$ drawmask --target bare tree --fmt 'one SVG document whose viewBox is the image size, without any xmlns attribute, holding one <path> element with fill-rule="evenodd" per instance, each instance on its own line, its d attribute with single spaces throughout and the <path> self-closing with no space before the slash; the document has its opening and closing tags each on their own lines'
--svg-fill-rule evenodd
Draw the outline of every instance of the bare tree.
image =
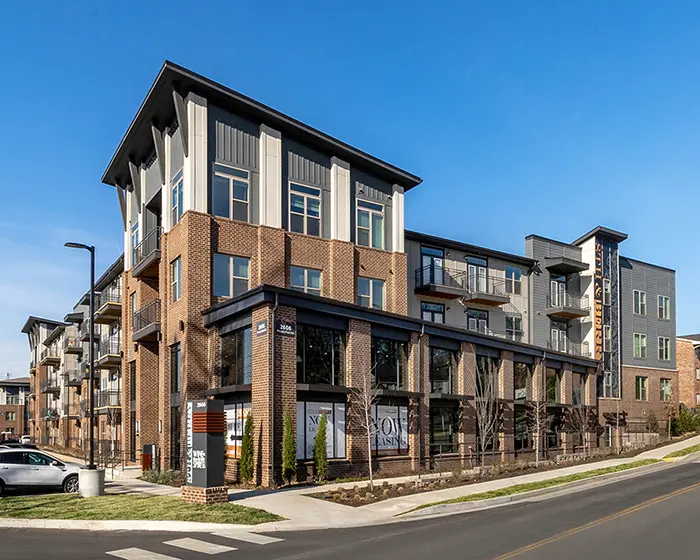
<svg viewBox="0 0 700 560">
<path fill-rule="evenodd" d="M 575 433 L 579 436 L 583 452 L 584 458 L 587 457 L 588 445 L 588 440 L 587 436 L 591 428 L 592 422 L 592 416 L 590 408 L 580 402 L 569 409 L 569 427 L 573 433 Z"/>
<path fill-rule="evenodd" d="M 499 422 L 498 379 L 498 371 L 491 359 L 486 359 L 482 362 L 484 366 L 484 372 L 478 366 L 476 371 L 471 375 L 467 375 L 467 390 L 474 395 L 474 408 L 479 449 L 477 451 L 480 462 L 483 466 L 487 447 L 493 443 L 500 427 Z"/>
<path fill-rule="evenodd" d="M 374 491 L 373 475 L 372 452 L 372 441 L 377 432 L 377 426 L 373 414 L 373 408 L 378 399 L 380 388 L 374 383 L 373 374 L 373 368 L 359 372 L 353 371 L 353 386 L 350 392 L 350 409 L 349 420 L 362 428 L 363 433 L 366 437 L 369 472 L 370 491 Z"/>
<path fill-rule="evenodd" d="M 531 430 L 534 434 L 535 460 L 536 467 L 539 466 L 539 462 L 542 455 L 542 446 L 544 429 L 546 425 L 547 417 L 547 408 L 546 377 L 541 370 L 539 375 L 535 374 L 534 378 L 537 384 L 537 388 L 533 386 L 533 393 L 532 398 L 529 404 L 528 415 L 528 423 Z M 542 369 L 546 360 L 546 354 L 542 361 Z"/>
</svg>

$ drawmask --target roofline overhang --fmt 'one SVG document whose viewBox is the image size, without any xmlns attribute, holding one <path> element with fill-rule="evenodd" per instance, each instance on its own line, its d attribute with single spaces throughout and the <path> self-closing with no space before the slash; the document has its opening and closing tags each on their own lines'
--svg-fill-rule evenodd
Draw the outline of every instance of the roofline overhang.
<svg viewBox="0 0 700 560">
<path fill-rule="evenodd" d="M 64 324 L 60 321 L 57 321 L 34 316 L 29 316 L 27 320 L 20 331 L 25 334 L 29 334 L 32 328 L 36 324 L 44 324 L 55 327 Z"/>
<path fill-rule="evenodd" d="M 124 272 L 124 254 L 122 253 L 95 282 L 95 291 L 100 291 L 107 287 L 110 283 Z M 83 301 L 84 297 L 89 297 L 89 291 L 81 299 L 79 303 Z"/>
<path fill-rule="evenodd" d="M 148 160 L 155 149 L 152 125 L 163 131 L 176 121 L 176 112 L 173 100 L 173 91 L 185 98 L 190 92 L 201 95 L 214 105 L 225 110 L 230 110 L 276 129 L 283 134 L 300 139 L 311 147 L 315 147 L 376 175 L 391 183 L 397 184 L 408 190 L 422 183 L 421 178 L 375 157 L 236 91 L 170 61 L 166 60 L 111 159 L 102 177 L 103 183 L 124 188 L 131 183 L 129 164 L 139 165 Z"/>
<path fill-rule="evenodd" d="M 61 333 L 65 331 L 65 327 L 71 325 L 68 323 L 61 323 L 41 342 L 45 346 L 49 346 Z"/>
<path fill-rule="evenodd" d="M 577 246 L 594 236 L 607 238 L 619 243 L 627 239 L 629 235 L 603 226 L 597 226 L 571 243 L 571 245 Z"/>
</svg>

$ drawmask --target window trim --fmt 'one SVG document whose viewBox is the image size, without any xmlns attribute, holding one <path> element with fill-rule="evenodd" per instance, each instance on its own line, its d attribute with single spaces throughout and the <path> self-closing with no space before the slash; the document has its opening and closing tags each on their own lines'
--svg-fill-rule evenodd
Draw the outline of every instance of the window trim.
<svg viewBox="0 0 700 560">
<path fill-rule="evenodd" d="M 212 284 L 211 288 L 213 297 L 235 297 L 241 294 L 236 294 L 234 288 L 236 280 L 245 280 L 247 284 L 247 288 L 244 292 L 250 290 L 250 264 L 251 258 L 243 255 L 232 255 L 225 253 L 214 252 L 212 255 Z M 228 288 L 228 295 L 215 294 L 214 285 L 215 279 L 214 268 L 214 264 L 216 260 L 216 255 L 222 256 L 227 258 L 228 264 L 227 268 Z M 234 275 L 235 268 L 234 263 L 234 259 L 242 259 L 247 261 L 247 265 L 248 277 L 246 278 Z"/>
<path fill-rule="evenodd" d="M 603 352 L 611 352 L 612 344 L 612 325 L 603 325 Z"/>
<path fill-rule="evenodd" d="M 667 362 L 671 360 L 671 352 L 670 337 L 660 336 L 658 338 L 658 360 L 660 361 Z M 662 355 L 662 349 L 663 351 L 663 358 Z M 663 348 L 662 345 L 662 340 L 663 342 Z"/>
<path fill-rule="evenodd" d="M 170 269 L 171 277 L 170 281 L 171 287 L 171 304 L 181 300 L 182 296 L 181 287 L 181 257 L 177 256 L 171 263 L 171 271 Z"/>
<path fill-rule="evenodd" d="M 607 306 L 611 306 L 612 292 L 612 283 L 610 278 L 603 278 L 603 292 L 602 297 L 603 305 Z"/>
<path fill-rule="evenodd" d="M 641 402 L 648 402 L 648 377 L 644 376 L 635 376 L 635 400 Z M 640 385 L 640 381 L 642 382 Z"/>
<path fill-rule="evenodd" d="M 657 300 L 657 318 L 661 320 L 670 320 L 670 296 L 658 295 Z"/>
<path fill-rule="evenodd" d="M 290 181 L 288 183 L 288 194 L 287 198 L 288 208 L 288 225 L 287 230 L 292 233 L 307 235 L 314 237 L 323 238 L 323 202 L 322 198 L 323 192 L 321 188 L 308 185 L 298 181 Z M 308 234 L 308 220 L 309 216 L 306 211 L 308 207 L 307 202 L 308 199 L 316 199 L 319 203 L 319 214 L 318 218 L 312 216 L 311 219 L 319 219 L 319 235 Z M 304 198 L 304 213 L 300 214 L 292 210 L 291 198 L 293 194 Z M 303 232 L 297 232 L 292 230 L 292 215 L 303 215 Z M 293 186 L 301 187 L 303 189 L 309 189 L 318 191 L 318 195 L 306 192 L 302 190 L 293 190 Z"/>
<path fill-rule="evenodd" d="M 420 301 L 421 320 L 426 320 L 438 324 L 445 324 L 445 311 L 446 309 L 445 304 L 432 302 Z M 425 305 L 430 306 L 437 306 L 441 307 L 442 311 L 438 311 L 434 309 L 424 309 Z M 442 315 L 442 321 L 436 321 L 435 318 L 436 314 L 438 315 Z M 424 318 L 426 313 L 430 315 L 429 319 Z"/>
<path fill-rule="evenodd" d="M 522 315 L 512 314 L 506 313 L 505 318 L 505 330 L 506 334 L 510 339 L 515 341 L 517 336 L 522 336 L 524 333 Z M 514 320 L 518 320 L 520 324 L 520 329 L 510 328 L 509 330 L 508 325 L 509 319 Z"/>
<path fill-rule="evenodd" d="M 519 267 L 511 265 L 505 265 L 504 273 L 505 279 L 505 292 L 514 295 L 522 295 L 522 269 Z M 509 272 L 517 272 L 517 279 L 514 274 L 509 275 Z"/>
<path fill-rule="evenodd" d="M 184 197 L 183 191 L 184 185 L 184 177 L 183 168 L 182 168 L 172 177 L 170 190 L 171 198 L 171 212 L 170 216 L 171 220 L 171 228 L 181 221 L 183 213 Z"/>
<path fill-rule="evenodd" d="M 660 402 L 671 402 L 672 398 L 671 378 L 660 378 L 659 385 L 659 390 Z M 667 385 L 668 390 L 667 392 L 663 391 L 664 385 Z"/>
<path fill-rule="evenodd" d="M 647 305 L 646 292 L 641 290 L 633 289 L 633 314 L 642 316 L 646 316 L 647 312 Z M 639 310 L 637 310 L 637 302 L 638 304 Z"/>
<path fill-rule="evenodd" d="M 182 360 L 181 343 L 177 342 L 170 346 L 170 394 L 176 394 L 181 392 L 182 386 Z M 177 372 L 174 372 L 174 362 L 177 358 Z"/>
<path fill-rule="evenodd" d="M 251 223 L 251 204 L 250 200 L 251 190 L 251 182 L 250 171 L 243 169 L 218 163 L 214 163 L 214 180 L 218 177 L 228 180 L 228 195 L 229 207 L 228 216 L 223 216 L 214 213 L 213 202 L 212 203 L 212 215 L 245 223 Z M 234 196 L 234 184 L 235 180 L 247 184 L 247 200 L 236 199 Z M 234 206 L 235 202 L 241 203 L 246 205 L 246 220 L 244 221 L 234 218 Z M 235 171 L 246 174 L 246 178 L 235 175 Z M 216 168 L 231 169 L 231 172 L 227 172 L 221 169 Z M 213 199 L 213 183 L 212 185 L 212 201 Z"/>
<path fill-rule="evenodd" d="M 633 335 L 633 354 L 634 358 L 641 359 L 647 359 L 648 353 L 647 349 L 648 345 L 647 336 L 645 333 L 641 333 L 635 332 Z M 638 356 L 637 349 L 637 340 L 639 340 L 639 354 Z"/>
<path fill-rule="evenodd" d="M 368 277 L 358 276 L 357 281 L 357 303 L 361 306 L 370 309 L 376 309 L 385 310 L 386 306 L 386 299 L 385 280 Z M 377 307 L 373 306 L 375 289 L 374 288 L 377 283 L 381 284 L 382 307 Z M 364 280 L 368 281 L 369 287 L 369 295 L 360 295 L 360 280 Z M 368 298 L 369 305 L 363 305 L 361 298 Z"/>
<path fill-rule="evenodd" d="M 322 270 L 313 268 L 294 265 L 290 265 L 289 282 L 290 288 L 301 291 L 308 294 L 322 296 L 323 282 L 323 274 Z M 303 271 L 304 282 L 304 286 L 296 286 L 292 284 L 292 269 Z M 309 287 L 308 275 L 309 271 L 318 272 L 319 276 L 319 289 Z"/>
<path fill-rule="evenodd" d="M 379 203 L 367 201 L 356 197 L 356 224 L 355 241 L 357 245 L 374 249 L 385 250 L 386 243 L 385 239 L 386 235 L 385 218 L 385 205 Z M 373 236 L 374 230 L 372 217 L 374 215 L 381 216 L 381 247 L 375 247 L 373 244 Z M 366 212 L 369 216 L 369 227 L 360 226 L 359 212 Z M 367 231 L 369 244 L 365 245 L 359 242 L 359 233 L 360 229 Z M 370 206 L 379 207 L 380 209 L 370 207 Z"/>
</svg>

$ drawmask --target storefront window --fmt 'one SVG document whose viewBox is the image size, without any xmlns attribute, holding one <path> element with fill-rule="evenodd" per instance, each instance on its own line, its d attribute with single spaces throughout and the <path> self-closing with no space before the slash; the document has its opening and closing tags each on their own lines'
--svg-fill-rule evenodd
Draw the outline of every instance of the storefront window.
<svg viewBox="0 0 700 560">
<path fill-rule="evenodd" d="M 252 329 L 248 327 L 234 332 L 221 338 L 222 346 L 221 386 L 227 386 L 248 384 L 252 384 Z"/>
<path fill-rule="evenodd" d="M 374 379 L 375 386 L 385 389 L 394 390 L 406 390 L 405 380 L 406 358 L 406 344 L 398 341 L 382 338 L 372 337 L 372 372 Z"/>
<path fill-rule="evenodd" d="M 478 355 L 477 358 L 477 388 L 476 392 L 477 396 L 485 398 L 494 399 L 498 398 L 498 378 L 499 360 L 496 358 Z"/>
<path fill-rule="evenodd" d="M 521 407 L 515 409 L 514 445 L 515 451 L 529 449 L 533 447 L 533 444 L 528 423 L 528 411 Z"/>
<path fill-rule="evenodd" d="M 582 374 L 578 373 L 572 373 L 572 401 L 573 405 L 579 405 L 584 404 L 584 396 L 585 390 L 586 376 Z"/>
<path fill-rule="evenodd" d="M 430 371 L 431 393 L 444 393 L 448 394 L 454 392 L 453 377 L 453 352 L 449 350 L 438 348 L 430 348 Z"/>
<path fill-rule="evenodd" d="M 345 334 L 339 331 L 306 325 L 297 325 L 297 382 L 301 383 L 316 384 L 345 385 L 344 373 L 345 367 Z"/>
<path fill-rule="evenodd" d="M 346 421 L 346 403 L 316 402 L 307 402 L 297 401 L 296 420 L 297 424 L 296 431 L 297 459 L 313 459 L 314 453 L 315 440 L 321 416 L 325 415 L 327 420 L 326 439 L 326 450 L 328 458 L 346 458 L 346 431 L 345 427 Z"/>
<path fill-rule="evenodd" d="M 458 409 L 454 407 L 438 407 L 430 406 L 430 446 L 431 454 L 436 455 L 440 455 L 446 453 L 457 453 L 459 450 L 458 435 L 460 431 Z"/>
<path fill-rule="evenodd" d="M 546 386 L 547 402 L 551 404 L 555 404 L 560 402 L 560 398 L 561 392 L 560 387 L 561 385 L 560 372 L 553 368 L 546 368 Z"/>
<path fill-rule="evenodd" d="M 513 366 L 514 374 L 514 400 L 532 400 L 532 373 L 530 365 L 522 362 L 514 362 Z"/>
</svg>

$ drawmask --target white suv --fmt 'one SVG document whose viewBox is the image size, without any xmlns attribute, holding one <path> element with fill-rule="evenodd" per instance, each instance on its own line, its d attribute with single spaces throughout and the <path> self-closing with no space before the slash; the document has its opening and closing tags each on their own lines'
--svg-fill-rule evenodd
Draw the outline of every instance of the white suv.
<svg viewBox="0 0 700 560">
<path fill-rule="evenodd" d="M 58 488 L 67 493 L 75 493 L 79 491 L 78 481 L 79 465 L 68 465 L 42 452 L 29 449 L 13 448 L 4 449 L 0 448 L 0 496 L 4 495 L 5 489 L 36 488 Z"/>
</svg>

